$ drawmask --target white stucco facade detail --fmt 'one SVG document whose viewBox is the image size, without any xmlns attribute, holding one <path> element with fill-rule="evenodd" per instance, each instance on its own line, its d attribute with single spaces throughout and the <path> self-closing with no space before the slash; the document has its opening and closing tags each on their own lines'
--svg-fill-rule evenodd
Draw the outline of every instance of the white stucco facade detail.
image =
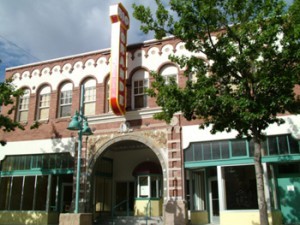
<svg viewBox="0 0 300 225">
<path fill-rule="evenodd" d="M 0 147 L 0 160 L 4 159 L 6 155 L 27 155 L 38 154 L 55 153 L 59 153 L 70 152 L 73 156 L 75 152 L 75 142 L 74 138 L 62 138 L 60 139 L 53 139 L 35 140 L 25 141 L 9 142 L 4 146 Z"/>
<path fill-rule="evenodd" d="M 182 132 L 183 138 L 182 136 L 183 143 L 182 147 L 184 149 L 188 147 L 190 143 L 194 142 L 209 141 L 221 140 L 232 139 L 236 138 L 236 137 L 238 133 L 236 131 L 228 132 L 230 133 L 224 132 L 217 132 L 217 133 L 213 135 L 210 133 L 211 127 L 208 127 L 204 129 L 200 129 L 198 125 L 193 125 L 191 126 L 185 126 L 182 128 Z M 300 139 L 300 115 L 291 115 L 287 116 L 284 116 L 280 118 L 284 119 L 285 123 L 279 126 L 280 125 L 274 124 L 270 125 L 266 131 L 266 135 L 274 135 L 285 134 L 290 133 L 294 138 L 299 139 Z"/>
</svg>

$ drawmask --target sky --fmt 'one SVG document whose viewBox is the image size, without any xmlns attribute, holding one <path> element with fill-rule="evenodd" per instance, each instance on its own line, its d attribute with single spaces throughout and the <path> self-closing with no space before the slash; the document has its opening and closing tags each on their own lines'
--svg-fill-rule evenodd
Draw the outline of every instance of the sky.
<svg viewBox="0 0 300 225">
<path fill-rule="evenodd" d="M 121 2 L 129 13 L 130 19 L 130 28 L 128 32 L 128 44 L 138 43 L 146 40 L 153 39 L 153 34 L 144 35 L 139 29 L 141 24 L 131 16 L 133 11 L 132 6 L 133 3 L 154 7 L 154 0 L 69 0 L 0 0 L 0 61 L 0 82 L 4 80 L 5 68 L 17 66 L 42 61 L 99 50 L 110 47 L 111 25 L 109 15 L 109 6 Z"/>
</svg>

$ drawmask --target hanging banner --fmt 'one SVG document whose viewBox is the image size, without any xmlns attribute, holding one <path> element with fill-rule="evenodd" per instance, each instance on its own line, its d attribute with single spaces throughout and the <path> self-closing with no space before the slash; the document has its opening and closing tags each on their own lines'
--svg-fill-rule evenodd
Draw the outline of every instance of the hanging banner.
<svg viewBox="0 0 300 225">
<path fill-rule="evenodd" d="M 129 28 L 129 18 L 128 13 L 124 7 L 121 3 L 110 7 L 110 17 L 112 25 L 111 38 L 111 58 L 110 87 L 110 105 L 113 112 L 117 115 L 124 115 L 126 112 L 126 74 L 127 66 L 126 68 L 127 35 L 127 31 Z"/>
</svg>

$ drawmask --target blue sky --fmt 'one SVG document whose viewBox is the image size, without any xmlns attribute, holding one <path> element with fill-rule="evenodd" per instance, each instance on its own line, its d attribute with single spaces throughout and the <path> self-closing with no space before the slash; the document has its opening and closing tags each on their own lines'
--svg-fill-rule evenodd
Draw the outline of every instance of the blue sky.
<svg viewBox="0 0 300 225">
<path fill-rule="evenodd" d="M 155 5 L 153 0 L 148 1 L 140 0 L 36 0 L 0 0 L 0 59 L 2 62 L 0 65 L 0 82 L 4 79 L 5 68 L 11 67 L 77 54 L 98 50 L 110 47 L 110 36 L 111 26 L 109 16 L 109 6 L 121 2 L 129 12 L 131 21 L 130 28 L 128 32 L 128 44 L 140 42 L 153 38 L 153 34 L 145 35 L 139 30 L 140 23 L 133 18 L 132 13 L 132 3 L 148 5 Z"/>
<path fill-rule="evenodd" d="M 110 47 L 110 36 L 111 26 L 109 16 L 109 6 L 121 2 L 129 12 L 131 21 L 128 33 L 128 44 L 136 43 L 151 39 L 153 38 L 153 34 L 144 35 L 139 29 L 140 23 L 133 18 L 132 13 L 132 4 L 135 3 L 155 7 L 154 0 L 0 0 L 0 61 L 0 82 L 4 80 L 5 68 L 11 67 L 77 54 L 98 50 Z M 286 0 L 289 4 L 294 0 Z"/>
</svg>

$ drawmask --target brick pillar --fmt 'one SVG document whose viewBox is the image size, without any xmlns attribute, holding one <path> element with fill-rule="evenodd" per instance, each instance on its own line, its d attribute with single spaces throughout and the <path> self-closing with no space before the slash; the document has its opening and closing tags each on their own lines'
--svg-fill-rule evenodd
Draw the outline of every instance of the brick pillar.
<svg viewBox="0 0 300 225">
<path fill-rule="evenodd" d="M 148 96 L 148 107 L 152 108 L 153 107 L 158 107 L 156 103 L 156 98 L 151 98 L 153 97 Z M 150 88 L 152 84 L 155 80 L 150 74 L 149 76 L 149 86 Z"/>
<path fill-rule="evenodd" d="M 168 129 L 168 139 L 167 143 L 168 149 L 168 183 L 169 197 L 168 201 L 164 204 L 164 220 L 165 224 L 171 224 L 178 225 L 187 224 L 187 213 L 183 187 L 184 183 L 184 176 L 182 167 L 184 162 L 183 161 L 181 151 L 182 151 L 181 146 L 181 127 L 176 124 L 176 125 Z"/>
<path fill-rule="evenodd" d="M 36 103 L 36 94 L 32 94 L 30 95 L 29 104 L 28 119 L 28 124 L 31 126 L 35 120 L 36 118 L 36 107 L 35 109 Z"/>
<path fill-rule="evenodd" d="M 96 87 L 96 109 L 95 114 L 97 115 L 105 113 L 106 99 L 106 88 L 104 83 L 100 83 L 99 85 L 97 82 Z"/>
<path fill-rule="evenodd" d="M 74 87 L 72 95 L 72 104 L 71 115 L 72 117 L 77 109 L 78 113 L 80 109 L 79 110 L 80 104 L 80 87 Z"/>
<path fill-rule="evenodd" d="M 58 110 L 58 102 L 59 94 L 58 96 L 59 92 L 57 91 L 53 91 L 51 94 L 50 99 L 50 103 L 49 116 L 49 120 L 51 120 L 57 118 Z"/>
<path fill-rule="evenodd" d="M 126 82 L 126 110 L 131 111 L 132 107 L 132 90 L 131 79 L 127 79 Z"/>
<path fill-rule="evenodd" d="M 169 176 L 169 196 L 173 198 L 179 198 L 177 197 L 183 198 L 183 180 L 182 167 L 183 161 L 181 157 L 181 128 L 178 126 L 169 129 L 168 140 L 167 144 L 168 146 L 168 154 Z"/>
</svg>

